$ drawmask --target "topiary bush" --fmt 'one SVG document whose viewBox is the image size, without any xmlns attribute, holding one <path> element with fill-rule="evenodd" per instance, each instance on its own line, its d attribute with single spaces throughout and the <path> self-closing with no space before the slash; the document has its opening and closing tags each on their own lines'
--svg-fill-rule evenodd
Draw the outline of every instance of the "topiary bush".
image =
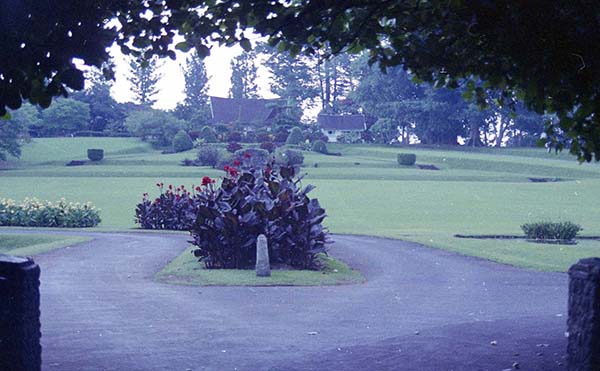
<svg viewBox="0 0 600 371">
<path fill-rule="evenodd" d="M 290 132 L 286 140 L 286 144 L 294 145 L 298 144 L 304 140 L 304 136 L 301 129 L 298 127 L 293 127 Z"/>
<path fill-rule="evenodd" d="M 0 199 L 0 226 L 48 227 L 80 228 L 85 227 L 96 227 L 101 221 L 98 210 L 90 203 L 75 203 L 66 201 L 64 198 L 57 202 L 41 201 L 35 198 L 26 198 L 23 202 L 18 203 L 10 199 Z"/>
<path fill-rule="evenodd" d="M 206 186 L 197 196 L 199 201 L 197 218 L 191 230 L 192 242 L 197 248 L 192 252 L 208 268 L 251 269 L 255 266 L 256 250 L 256 239 L 259 234 L 265 234 L 269 243 L 269 255 L 271 264 L 283 264 L 300 269 L 319 269 L 317 254 L 326 252 L 327 230 L 321 225 L 326 215 L 316 199 L 310 199 L 307 195 L 313 187 L 302 188 L 293 167 L 283 167 L 276 169 L 269 166 L 258 169 L 245 162 L 238 167 L 225 167 L 226 174 L 220 187 Z"/>
<path fill-rule="evenodd" d="M 398 153 L 397 158 L 398 164 L 404 166 L 413 166 L 416 162 L 416 154 L 410 153 Z"/>
<path fill-rule="evenodd" d="M 172 148 L 175 153 L 189 150 L 193 148 L 193 142 L 190 136 L 183 130 L 179 130 L 173 138 L 172 143 Z"/>
<path fill-rule="evenodd" d="M 204 126 L 201 130 L 200 132 L 199 139 L 203 140 L 204 143 L 214 143 L 218 142 L 218 139 L 215 130 L 210 127 L 206 126 Z"/>
<path fill-rule="evenodd" d="M 197 156 L 197 164 L 200 166 L 210 166 L 214 168 L 217 166 L 220 156 L 220 151 L 216 148 L 212 146 L 204 146 L 199 148 Z"/>
<path fill-rule="evenodd" d="M 324 154 L 328 154 L 328 150 L 325 142 L 321 140 L 316 140 L 313 144 L 311 150 L 312 148 L 312 151 Z"/>
<path fill-rule="evenodd" d="M 286 166 L 299 166 L 303 164 L 304 158 L 302 152 L 294 150 L 288 149 L 283 150 L 279 150 L 276 152 L 275 161 L 279 164 Z"/>
<path fill-rule="evenodd" d="M 87 156 L 90 161 L 100 161 L 103 159 L 104 155 L 104 150 L 102 149 L 87 149 Z"/>
<path fill-rule="evenodd" d="M 563 240 L 567 241 L 574 240 L 578 232 L 584 229 L 579 225 L 568 221 L 566 222 L 545 222 L 527 223 L 522 225 L 521 228 L 528 239 L 541 240 Z"/>
</svg>

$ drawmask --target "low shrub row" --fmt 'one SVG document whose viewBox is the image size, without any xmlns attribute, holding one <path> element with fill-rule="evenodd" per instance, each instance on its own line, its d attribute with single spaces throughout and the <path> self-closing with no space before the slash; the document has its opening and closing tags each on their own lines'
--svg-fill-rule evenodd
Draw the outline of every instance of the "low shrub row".
<svg viewBox="0 0 600 371">
<path fill-rule="evenodd" d="M 101 221 L 98 210 L 90 203 L 78 203 L 68 202 L 63 198 L 57 202 L 41 201 L 35 198 L 26 198 L 23 202 L 19 203 L 10 199 L 0 199 L 0 226 L 48 227 L 62 227 L 69 228 L 92 227 L 97 226 Z"/>
<path fill-rule="evenodd" d="M 560 240 L 569 241 L 574 239 L 579 231 L 583 229 L 580 225 L 568 221 L 566 222 L 540 222 L 523 224 L 521 227 L 527 238 L 537 240 Z"/>
</svg>

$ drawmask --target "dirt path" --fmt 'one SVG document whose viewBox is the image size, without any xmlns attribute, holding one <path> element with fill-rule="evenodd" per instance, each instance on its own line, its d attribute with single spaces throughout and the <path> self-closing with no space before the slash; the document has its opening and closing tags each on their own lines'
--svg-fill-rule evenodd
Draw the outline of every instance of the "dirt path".
<svg viewBox="0 0 600 371">
<path fill-rule="evenodd" d="M 168 285 L 153 281 L 153 274 L 186 248 L 186 235 L 81 233 L 95 237 L 91 242 L 37 256 L 36 260 L 41 267 L 43 370 L 282 370 L 505 370 L 518 361 L 521 370 L 564 370 L 567 287 L 567 274 L 531 272 L 399 241 L 363 237 L 335 236 L 332 254 L 362 271 L 369 281 L 365 284 L 333 287 L 194 287 Z"/>
</svg>

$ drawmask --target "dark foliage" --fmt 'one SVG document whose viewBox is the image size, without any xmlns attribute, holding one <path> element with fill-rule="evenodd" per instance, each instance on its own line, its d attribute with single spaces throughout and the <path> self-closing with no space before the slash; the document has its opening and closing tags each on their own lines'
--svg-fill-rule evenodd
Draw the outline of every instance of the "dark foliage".
<svg viewBox="0 0 600 371">
<path fill-rule="evenodd" d="M 236 142 L 231 142 L 227 145 L 226 149 L 228 152 L 233 153 L 242 149 L 243 148 L 242 145 Z"/>
<path fill-rule="evenodd" d="M 193 148 L 193 142 L 191 138 L 186 131 L 180 129 L 173 138 L 172 143 L 172 148 L 175 153 L 189 150 Z"/>
<path fill-rule="evenodd" d="M 410 153 L 398 153 L 397 156 L 397 160 L 399 165 L 406 166 L 411 166 L 415 164 L 416 162 L 416 154 Z"/>
<path fill-rule="evenodd" d="M 317 140 L 313 143 L 312 147 L 312 151 L 324 154 L 328 154 L 328 150 L 325 142 L 321 140 Z"/>
<path fill-rule="evenodd" d="M 207 187 L 199 196 L 198 216 L 191 231 L 195 247 L 194 255 L 209 268 L 229 268 L 248 269 L 254 267 L 256 252 L 256 239 L 259 234 L 265 234 L 269 243 L 269 255 L 272 264 L 285 264 L 298 269 L 318 269 L 317 253 L 326 252 L 327 231 L 321 224 L 326 215 L 316 199 L 310 199 L 307 195 L 313 187 L 309 186 L 303 189 L 293 167 L 270 168 L 258 169 L 246 164 L 239 168 L 225 167 L 227 173 L 220 188 Z"/>
<path fill-rule="evenodd" d="M 210 166 L 214 168 L 216 167 L 219 161 L 220 157 L 220 153 L 218 149 L 212 146 L 203 146 L 198 150 L 197 159 L 197 164 L 200 166 Z"/>
<path fill-rule="evenodd" d="M 283 150 L 278 150 L 277 154 L 275 158 L 277 163 L 286 166 L 298 166 L 302 165 L 304 160 L 304 156 L 302 152 L 290 149 Z"/>
<path fill-rule="evenodd" d="M 277 148 L 275 144 L 273 142 L 267 141 L 268 142 L 263 142 L 260 144 L 260 148 L 265 150 L 269 152 L 269 153 L 273 153 L 276 148 Z"/>
<path fill-rule="evenodd" d="M 104 157 L 104 150 L 102 149 L 87 149 L 87 156 L 90 161 L 101 161 Z"/>
</svg>

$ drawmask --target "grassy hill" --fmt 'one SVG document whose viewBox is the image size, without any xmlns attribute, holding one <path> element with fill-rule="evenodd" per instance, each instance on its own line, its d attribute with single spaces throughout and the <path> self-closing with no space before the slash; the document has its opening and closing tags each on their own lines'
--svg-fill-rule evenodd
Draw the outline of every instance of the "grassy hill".
<svg viewBox="0 0 600 371">
<path fill-rule="evenodd" d="M 600 255 L 600 241 L 584 241 L 575 246 L 539 245 L 521 241 L 456 239 L 453 234 L 520 234 L 520 224 L 540 220 L 571 220 L 584 226 L 583 234 L 600 235 L 600 199 L 596 196 L 600 185 L 600 166 L 596 164 L 580 164 L 568 154 L 550 154 L 542 149 L 407 148 L 365 145 L 329 145 L 331 151 L 340 151 L 341 157 L 305 152 L 304 183 L 314 183 L 318 188 L 314 192 L 328 212 L 326 223 L 332 232 L 381 236 L 416 241 L 426 245 L 526 267 L 547 270 L 564 270 L 580 257 Z M 35 140 L 24 147 L 22 159 L 12 162 L 13 169 L 0 171 L 1 196 L 19 200 L 28 197 L 55 199 L 62 197 L 75 201 L 91 201 L 100 208 L 103 221 L 99 229 L 121 229 L 134 228 L 134 208 L 144 191 L 156 195 L 156 181 L 189 186 L 199 183 L 202 176 L 221 177 L 222 171 L 203 167 L 183 167 L 178 164 L 184 158 L 195 158 L 195 152 L 163 155 L 134 138 L 54 138 Z M 74 159 L 86 159 L 86 148 L 105 148 L 105 159 L 99 164 L 66 168 L 65 163 Z M 438 171 L 398 166 L 396 156 L 400 151 L 417 153 L 417 164 L 436 165 Z M 530 178 L 561 179 L 557 182 L 539 183 L 531 182 Z"/>
</svg>

